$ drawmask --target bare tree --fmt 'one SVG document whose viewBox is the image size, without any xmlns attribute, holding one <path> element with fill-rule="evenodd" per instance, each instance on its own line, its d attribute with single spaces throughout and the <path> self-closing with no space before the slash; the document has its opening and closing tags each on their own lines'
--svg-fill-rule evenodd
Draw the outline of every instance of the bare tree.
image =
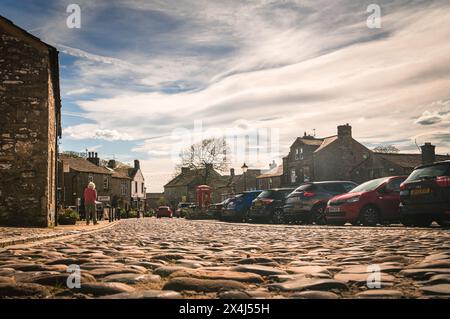
<svg viewBox="0 0 450 319">
<path fill-rule="evenodd" d="M 385 153 L 398 153 L 399 151 L 399 149 L 392 145 L 380 145 L 382 146 L 378 146 L 373 149 L 374 152 Z"/>
<path fill-rule="evenodd" d="M 177 166 L 177 171 L 181 171 L 181 167 L 187 167 L 202 174 L 203 183 L 206 184 L 210 175 L 213 170 L 223 172 L 228 169 L 229 164 L 228 151 L 228 147 L 224 138 L 209 138 L 192 145 L 188 148 L 180 153 L 181 163 Z"/>
</svg>

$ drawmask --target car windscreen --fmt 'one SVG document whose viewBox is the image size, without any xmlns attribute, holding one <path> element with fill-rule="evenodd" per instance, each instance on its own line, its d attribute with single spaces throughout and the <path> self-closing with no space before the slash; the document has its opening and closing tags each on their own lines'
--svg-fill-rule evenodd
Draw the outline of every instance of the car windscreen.
<svg viewBox="0 0 450 319">
<path fill-rule="evenodd" d="M 274 195 L 274 191 L 270 190 L 266 190 L 264 191 L 257 196 L 258 199 L 270 198 Z"/>
<path fill-rule="evenodd" d="M 413 171 L 408 178 L 407 178 L 405 182 L 414 181 L 425 179 L 433 179 L 439 176 L 446 176 L 450 175 L 450 164 L 437 164 L 435 165 L 419 168 Z"/>
<path fill-rule="evenodd" d="M 364 183 L 356 187 L 349 192 L 350 193 L 365 192 L 372 191 L 376 189 L 383 183 L 386 181 L 386 178 L 381 178 L 373 180 Z"/>
</svg>

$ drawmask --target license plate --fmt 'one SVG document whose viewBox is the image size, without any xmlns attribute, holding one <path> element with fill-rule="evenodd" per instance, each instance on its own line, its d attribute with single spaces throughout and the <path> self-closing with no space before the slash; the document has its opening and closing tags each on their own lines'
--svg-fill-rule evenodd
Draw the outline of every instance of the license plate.
<svg viewBox="0 0 450 319">
<path fill-rule="evenodd" d="M 255 202 L 254 205 L 255 207 L 259 207 L 263 204 L 260 202 Z"/>
<path fill-rule="evenodd" d="M 421 195 L 430 193 L 432 191 L 428 188 L 425 188 L 421 189 L 412 189 L 411 191 L 411 195 Z"/>
<path fill-rule="evenodd" d="M 340 208 L 338 207 L 329 207 L 329 212 L 335 213 L 336 212 L 340 212 Z"/>
</svg>

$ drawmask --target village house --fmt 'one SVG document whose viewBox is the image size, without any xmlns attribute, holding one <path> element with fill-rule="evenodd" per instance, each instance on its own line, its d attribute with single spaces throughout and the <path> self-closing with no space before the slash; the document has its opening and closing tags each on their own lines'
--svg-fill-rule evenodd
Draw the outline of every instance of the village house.
<svg viewBox="0 0 450 319">
<path fill-rule="evenodd" d="M 216 202 L 220 200 L 220 193 L 219 189 L 225 188 L 228 179 L 223 177 L 223 176 L 211 167 L 208 167 L 196 169 L 191 169 L 188 167 L 182 167 L 180 173 L 167 183 L 164 187 L 164 196 L 169 204 L 174 207 L 180 202 L 196 202 L 196 188 L 200 185 L 208 185 L 213 188 L 212 201 Z"/>
<path fill-rule="evenodd" d="M 261 190 L 265 190 L 275 188 L 279 188 L 282 186 L 283 174 L 283 165 L 279 165 L 266 172 L 256 177 L 257 181 L 257 188 Z"/>
<path fill-rule="evenodd" d="M 131 194 L 131 183 L 132 179 L 128 175 L 128 171 L 116 170 L 118 162 L 114 160 L 110 160 L 105 168 L 109 169 L 112 173 L 111 180 L 111 206 L 115 208 L 119 208 L 127 210 L 130 208 Z"/>
<path fill-rule="evenodd" d="M 421 148 L 422 152 L 418 154 L 394 153 L 377 153 L 367 148 L 352 137 L 352 127 L 348 124 L 338 126 L 336 135 L 324 138 L 316 138 L 306 134 L 302 137 L 297 138 L 295 142 L 291 145 L 289 154 L 283 158 L 283 171 L 282 182 L 283 186 L 296 186 L 308 181 L 348 180 L 360 183 L 376 178 L 397 175 L 408 175 L 418 165 L 435 161 L 449 159 L 449 155 L 435 155 L 435 146 L 426 142 Z"/>
<path fill-rule="evenodd" d="M 143 174 L 141 170 L 139 160 L 134 160 L 134 166 L 132 167 L 127 166 L 116 168 L 115 171 L 123 176 L 128 176 L 130 179 L 130 198 L 131 208 L 143 212 L 145 209 L 145 197 L 146 193 L 145 182 Z"/>
<path fill-rule="evenodd" d="M 240 174 L 235 174 L 235 169 L 231 167 L 229 176 L 223 176 L 223 180 L 227 182 L 220 188 L 219 193 L 223 194 L 224 200 L 230 194 L 237 194 L 245 191 L 258 190 L 257 180 L 257 176 L 261 175 L 261 169 L 248 169 L 244 175 L 244 173 Z"/>
<path fill-rule="evenodd" d="M 58 50 L 0 16 L 0 177 L 0 225 L 49 227 L 55 225 L 57 214 L 56 182 L 57 170 L 58 138 L 61 138 L 61 107 L 59 81 L 59 73 Z"/>
<path fill-rule="evenodd" d="M 60 155 L 64 173 L 61 179 L 63 182 L 62 196 L 63 200 L 62 205 L 65 207 L 70 206 L 79 207 L 83 211 L 84 200 L 83 196 L 84 190 L 87 186 L 89 182 L 93 182 L 96 186 L 96 188 L 98 199 L 106 204 L 110 204 L 111 192 L 112 186 L 111 182 L 113 173 L 105 167 L 100 166 L 100 162 L 96 153 L 89 153 L 89 157 L 87 159 L 63 154 Z"/>
<path fill-rule="evenodd" d="M 164 193 L 146 193 L 146 199 L 145 197 L 146 207 L 146 211 L 153 210 L 151 209 L 156 210 L 160 205 L 165 204 L 165 198 Z"/>
</svg>

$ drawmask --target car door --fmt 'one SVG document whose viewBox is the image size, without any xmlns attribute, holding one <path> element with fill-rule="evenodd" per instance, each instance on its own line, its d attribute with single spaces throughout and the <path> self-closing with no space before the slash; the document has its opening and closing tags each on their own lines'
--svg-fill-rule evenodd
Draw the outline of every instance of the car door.
<svg viewBox="0 0 450 319">
<path fill-rule="evenodd" d="M 378 206 L 381 207 L 381 212 L 383 219 L 394 220 L 398 220 L 400 212 L 399 210 L 400 198 L 400 185 L 406 178 L 397 178 L 389 181 L 383 186 L 379 189 L 378 193 Z"/>
</svg>

